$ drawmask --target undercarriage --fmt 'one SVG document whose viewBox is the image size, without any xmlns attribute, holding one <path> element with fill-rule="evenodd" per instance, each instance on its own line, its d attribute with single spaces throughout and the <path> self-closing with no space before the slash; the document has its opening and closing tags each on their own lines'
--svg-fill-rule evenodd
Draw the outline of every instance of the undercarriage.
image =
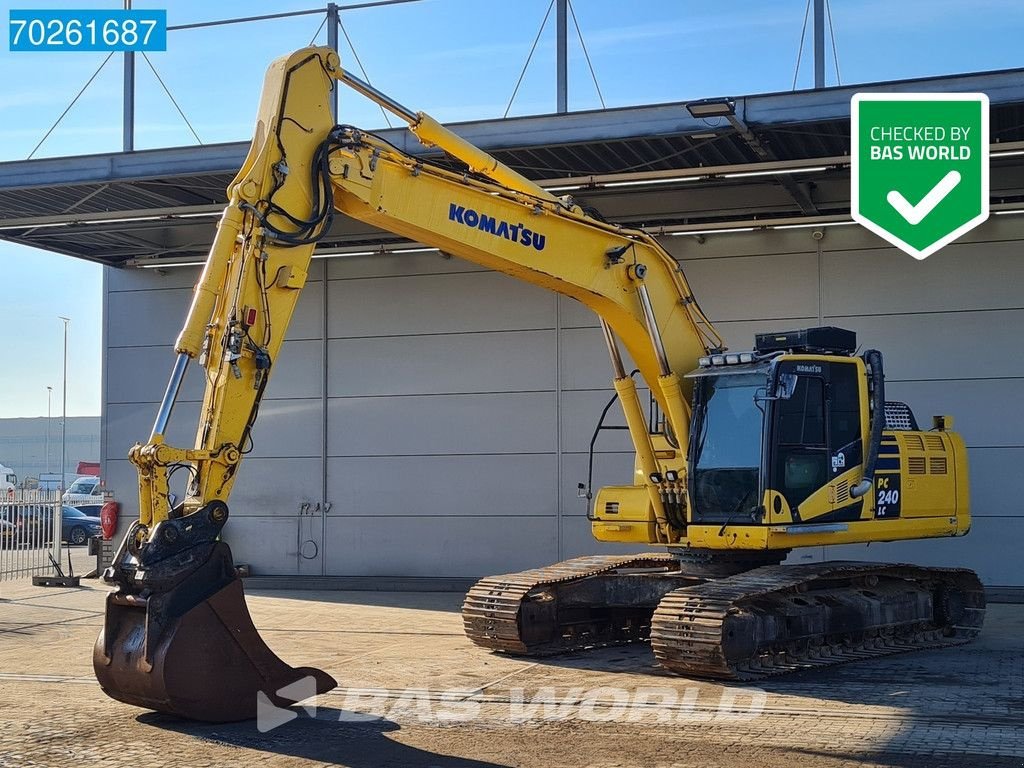
<svg viewBox="0 0 1024 768">
<path fill-rule="evenodd" d="M 515 655 L 543 656 L 648 640 L 660 665 L 676 674 L 717 679 L 746 680 L 923 648 L 960 644 L 975 638 L 982 626 L 985 609 L 984 590 L 976 575 L 969 570 L 839 561 L 802 565 L 779 565 L 784 552 L 723 553 L 699 552 L 584 557 L 533 570 L 485 578 L 469 590 L 462 610 L 467 636 L 478 646 Z"/>
</svg>

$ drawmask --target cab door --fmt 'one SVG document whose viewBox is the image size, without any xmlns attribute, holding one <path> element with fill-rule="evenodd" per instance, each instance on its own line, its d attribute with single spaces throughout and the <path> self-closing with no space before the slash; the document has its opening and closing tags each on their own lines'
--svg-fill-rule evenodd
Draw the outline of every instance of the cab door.
<svg viewBox="0 0 1024 768">
<path fill-rule="evenodd" d="M 834 521 L 850 521 L 860 518 L 864 499 L 853 499 L 849 491 L 860 479 L 864 457 L 862 409 L 862 402 L 866 402 L 866 381 L 855 358 L 847 362 L 834 361 L 828 364 L 829 378 L 826 402 L 830 456 L 829 500 L 831 507 L 830 519 Z"/>
<path fill-rule="evenodd" d="M 816 365 L 817 372 L 807 373 L 783 370 L 779 373 L 796 373 L 796 383 L 789 397 L 775 401 L 772 435 L 773 451 L 770 474 L 773 489 L 782 494 L 792 514 L 794 521 L 808 520 L 829 511 L 821 494 L 829 480 L 830 455 L 827 436 L 826 407 L 826 383 L 822 366 Z"/>
<path fill-rule="evenodd" d="M 772 488 L 783 496 L 795 522 L 831 522 L 859 517 L 861 502 L 852 500 L 849 493 L 857 468 L 862 462 L 860 378 L 855 360 L 849 361 L 786 361 L 779 366 L 779 374 L 796 375 L 791 396 L 774 401 L 770 474 Z"/>
</svg>

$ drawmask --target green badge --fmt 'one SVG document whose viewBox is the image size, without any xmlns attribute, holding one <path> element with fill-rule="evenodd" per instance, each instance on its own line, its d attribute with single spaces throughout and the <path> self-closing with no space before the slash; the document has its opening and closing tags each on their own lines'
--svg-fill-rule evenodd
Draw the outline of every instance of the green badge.
<svg viewBox="0 0 1024 768">
<path fill-rule="evenodd" d="M 917 259 L 923 259 L 985 221 L 989 214 L 989 97 L 979 93 L 862 93 L 853 95 L 851 107 L 851 211 L 853 219 Z"/>
</svg>

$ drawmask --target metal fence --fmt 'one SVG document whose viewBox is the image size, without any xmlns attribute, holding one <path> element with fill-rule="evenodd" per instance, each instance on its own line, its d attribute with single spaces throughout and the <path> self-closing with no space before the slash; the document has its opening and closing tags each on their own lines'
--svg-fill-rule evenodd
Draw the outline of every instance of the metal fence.
<svg viewBox="0 0 1024 768">
<path fill-rule="evenodd" d="M 35 575 L 48 575 L 55 572 L 54 562 L 60 563 L 62 551 L 62 507 L 59 493 L 42 491 L 21 491 L 0 500 L 0 581 L 26 578 Z"/>
</svg>

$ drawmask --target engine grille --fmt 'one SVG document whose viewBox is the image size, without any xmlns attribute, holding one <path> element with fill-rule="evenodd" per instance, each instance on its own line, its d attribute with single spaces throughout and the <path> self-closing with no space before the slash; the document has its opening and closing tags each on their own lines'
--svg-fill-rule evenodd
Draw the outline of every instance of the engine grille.
<svg viewBox="0 0 1024 768">
<path fill-rule="evenodd" d="M 918 427 L 916 420 L 910 408 L 904 403 L 897 401 L 887 401 L 884 405 L 884 410 L 886 429 L 896 431 L 916 431 Z"/>
</svg>

